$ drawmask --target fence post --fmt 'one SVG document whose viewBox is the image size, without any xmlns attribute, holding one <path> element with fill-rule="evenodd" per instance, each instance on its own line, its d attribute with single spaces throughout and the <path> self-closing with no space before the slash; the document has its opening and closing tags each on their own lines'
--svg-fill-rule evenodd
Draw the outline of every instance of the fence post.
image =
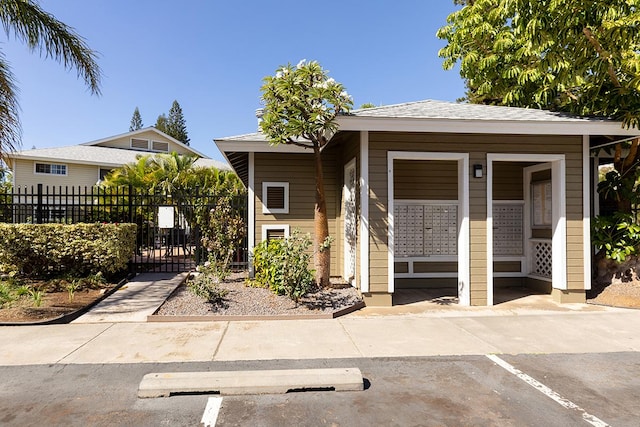
<svg viewBox="0 0 640 427">
<path fill-rule="evenodd" d="M 38 185 L 37 183 L 37 196 L 36 217 L 36 223 L 38 224 L 42 224 L 43 222 L 42 214 L 43 206 L 43 184 L 39 183 Z"/>
</svg>

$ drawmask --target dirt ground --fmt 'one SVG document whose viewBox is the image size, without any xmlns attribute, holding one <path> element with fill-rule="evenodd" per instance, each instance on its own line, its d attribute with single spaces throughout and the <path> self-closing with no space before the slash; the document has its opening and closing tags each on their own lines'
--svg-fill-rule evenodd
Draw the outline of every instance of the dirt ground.
<svg viewBox="0 0 640 427">
<path fill-rule="evenodd" d="M 640 281 L 634 280 L 625 282 L 615 282 L 605 286 L 600 286 L 594 285 L 593 289 L 587 293 L 587 303 L 628 308 L 640 308 Z"/>
<path fill-rule="evenodd" d="M 35 322 L 53 319 L 80 309 L 90 304 L 102 296 L 109 289 L 102 289 L 98 290 L 89 290 L 77 291 L 74 295 L 73 300 L 70 300 L 68 292 L 53 292 L 44 294 L 40 307 L 35 307 L 32 299 L 27 297 L 23 297 L 12 303 L 10 307 L 5 307 L 0 310 L 0 323 L 29 322 Z"/>
</svg>

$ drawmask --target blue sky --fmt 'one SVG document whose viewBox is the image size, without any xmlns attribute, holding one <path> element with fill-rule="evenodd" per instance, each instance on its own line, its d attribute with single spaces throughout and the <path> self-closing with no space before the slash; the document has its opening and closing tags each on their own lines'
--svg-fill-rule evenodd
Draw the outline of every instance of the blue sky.
<svg viewBox="0 0 640 427">
<path fill-rule="evenodd" d="M 447 15 L 456 10 L 452 0 L 407 0 L 387 1 L 365 0 L 309 2 L 298 0 L 245 0 L 227 1 L 183 0 L 41 0 L 41 6 L 81 34 L 100 55 L 99 63 L 103 70 L 102 97 L 92 96 L 73 71 L 68 71 L 54 61 L 32 53 L 21 43 L 2 35 L 0 47 L 18 80 L 23 132 L 23 149 L 73 145 L 127 132 L 134 108 L 138 106 L 145 126 L 153 125 L 159 113 L 167 113 L 175 98 L 183 108 L 192 147 L 218 160 L 222 158 L 212 142 L 213 138 L 253 132 L 258 128 L 254 110 L 260 107 L 260 89 L 262 78 L 275 72 L 279 65 L 298 62 L 301 58 L 317 60 L 353 96 L 356 107 L 366 102 L 383 105 L 426 99 L 455 100 L 464 94 L 464 84 L 456 71 L 444 71 L 436 52 L 445 44 L 434 36 L 438 28 L 445 24 Z"/>
</svg>

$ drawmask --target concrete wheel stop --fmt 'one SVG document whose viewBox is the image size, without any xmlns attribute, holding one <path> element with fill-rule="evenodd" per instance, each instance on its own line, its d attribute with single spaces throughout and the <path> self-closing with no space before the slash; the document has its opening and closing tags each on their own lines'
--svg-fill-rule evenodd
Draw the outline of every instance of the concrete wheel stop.
<svg viewBox="0 0 640 427">
<path fill-rule="evenodd" d="M 149 373 L 144 376 L 139 386 L 138 398 L 153 398 L 184 394 L 211 394 L 232 395 L 255 394 L 281 394 L 289 392 L 308 391 L 364 391 L 364 381 L 360 368 L 328 368 L 324 369 L 259 370 L 249 371 L 178 372 L 164 373 Z"/>
</svg>

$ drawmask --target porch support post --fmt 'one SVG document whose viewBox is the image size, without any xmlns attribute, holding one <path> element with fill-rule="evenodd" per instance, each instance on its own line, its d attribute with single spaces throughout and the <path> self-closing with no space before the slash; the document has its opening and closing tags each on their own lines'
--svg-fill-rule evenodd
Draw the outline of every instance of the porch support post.
<svg viewBox="0 0 640 427">
<path fill-rule="evenodd" d="M 552 284 L 553 288 L 567 290 L 566 234 L 566 182 L 565 159 L 563 154 L 561 159 L 552 162 L 552 221 L 553 225 L 552 248 Z"/>
<path fill-rule="evenodd" d="M 255 245 L 255 175 L 254 171 L 255 153 L 250 151 L 248 154 L 248 208 L 248 249 L 250 257 L 249 262 L 249 274 L 252 279 L 255 275 L 252 256 Z"/>
<path fill-rule="evenodd" d="M 584 254 L 583 258 L 584 276 L 584 290 L 591 290 L 591 265 L 592 249 L 590 235 L 591 198 L 590 186 L 591 182 L 590 153 L 589 146 L 590 139 L 589 135 L 583 135 L 583 222 L 583 244 Z M 594 176 L 598 176 L 597 166 L 594 170 Z"/>
<path fill-rule="evenodd" d="M 368 131 L 360 131 L 360 175 L 359 179 L 360 195 L 360 236 L 359 240 L 360 244 L 360 289 L 363 294 L 369 292 L 370 277 L 369 264 L 370 243 L 369 224 L 369 136 Z"/>
</svg>

